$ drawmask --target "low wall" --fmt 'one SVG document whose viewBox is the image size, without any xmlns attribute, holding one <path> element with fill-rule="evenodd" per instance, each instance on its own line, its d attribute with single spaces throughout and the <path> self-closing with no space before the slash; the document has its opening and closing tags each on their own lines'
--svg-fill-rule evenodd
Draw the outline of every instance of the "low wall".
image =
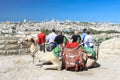
<svg viewBox="0 0 120 80">
<path fill-rule="evenodd" d="M 99 53 L 100 57 L 104 57 L 106 55 L 114 55 L 112 54 L 120 55 L 120 38 L 115 38 L 108 40 L 104 41 L 100 44 L 100 48 Z"/>
<path fill-rule="evenodd" d="M 24 47 L 24 48 L 17 44 L 17 41 L 21 38 L 19 37 L 0 37 L 0 55 L 7 55 L 20 54 L 20 55 L 24 54 L 28 54 L 29 50 L 28 47 Z"/>
</svg>

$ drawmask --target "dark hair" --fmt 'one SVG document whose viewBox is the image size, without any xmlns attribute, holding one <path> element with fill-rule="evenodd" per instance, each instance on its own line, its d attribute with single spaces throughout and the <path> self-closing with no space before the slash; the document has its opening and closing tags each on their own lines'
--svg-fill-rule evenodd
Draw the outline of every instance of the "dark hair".
<svg viewBox="0 0 120 80">
<path fill-rule="evenodd" d="M 33 42 L 35 42 L 33 38 L 31 38 L 31 42 L 35 43 Z"/>
<path fill-rule="evenodd" d="M 52 29 L 52 32 L 55 32 L 55 29 Z"/>
<path fill-rule="evenodd" d="M 90 31 L 87 31 L 87 34 L 90 34 Z"/>
<path fill-rule="evenodd" d="M 61 30 L 59 33 L 58 31 L 58 35 L 62 35 L 62 34 Z"/>
<path fill-rule="evenodd" d="M 87 30 L 85 27 L 83 30 L 84 34 Z"/>
</svg>

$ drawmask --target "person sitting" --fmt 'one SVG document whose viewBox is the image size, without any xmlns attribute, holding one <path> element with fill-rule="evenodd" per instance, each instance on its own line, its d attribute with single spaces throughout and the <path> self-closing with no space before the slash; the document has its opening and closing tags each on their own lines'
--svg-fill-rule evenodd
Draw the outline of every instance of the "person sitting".
<svg viewBox="0 0 120 80">
<path fill-rule="evenodd" d="M 79 46 L 79 45 L 81 42 L 81 38 L 79 34 L 78 35 L 78 31 L 75 31 L 71 38 L 69 39 L 71 40 L 66 42 L 66 47 L 70 48 L 74 48 L 78 46 Z"/>
<path fill-rule="evenodd" d="M 83 32 L 81 36 L 81 40 L 84 47 L 84 41 L 85 37 L 87 34 L 86 35 L 87 29 L 85 28 L 84 27 Z"/>
<path fill-rule="evenodd" d="M 52 29 L 52 33 L 49 34 L 46 41 L 50 44 L 49 45 L 47 49 L 48 51 L 52 51 L 56 46 L 55 41 L 54 41 L 57 35 L 55 32 L 55 29 Z"/>
<path fill-rule="evenodd" d="M 93 48 L 93 40 L 92 36 L 91 36 L 89 31 L 87 31 L 87 35 L 85 37 L 84 41 L 85 47 Z"/>
<path fill-rule="evenodd" d="M 72 35 L 71 40 L 72 38 L 72 42 L 77 42 L 77 40 L 79 44 L 81 40 L 81 38 L 79 34 L 77 30 L 76 32 L 75 30 L 74 35 Z"/>
<path fill-rule="evenodd" d="M 96 63 L 96 53 L 93 48 L 93 41 L 92 36 L 91 36 L 89 31 L 85 32 L 88 34 L 85 36 L 84 43 L 86 45 L 82 46 L 83 51 L 87 56 L 86 67 L 89 68 L 93 67 Z"/>
<path fill-rule="evenodd" d="M 63 32 L 59 32 L 54 41 L 55 42 L 57 46 L 56 47 L 53 51 L 54 53 L 59 55 L 60 60 L 63 56 L 62 56 L 64 45 L 65 47 L 66 41 L 66 37 L 61 33 Z M 58 53 L 59 53 L 60 54 L 58 54 Z"/>
<path fill-rule="evenodd" d="M 54 41 L 57 45 L 62 44 L 63 44 L 65 36 L 61 33 L 63 32 L 59 32 Z"/>
</svg>

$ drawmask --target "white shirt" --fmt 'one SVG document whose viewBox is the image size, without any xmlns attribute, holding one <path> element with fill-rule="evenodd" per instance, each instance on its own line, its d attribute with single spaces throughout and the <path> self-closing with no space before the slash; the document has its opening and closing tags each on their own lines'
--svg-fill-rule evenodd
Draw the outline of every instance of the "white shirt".
<svg viewBox="0 0 120 80">
<path fill-rule="evenodd" d="M 93 41 L 92 36 L 87 34 L 84 40 L 85 46 L 85 47 L 89 47 L 93 46 Z"/>
<path fill-rule="evenodd" d="M 54 43 L 55 37 L 56 39 L 57 34 L 56 34 L 53 32 L 49 34 L 47 38 L 47 42 L 50 43 Z"/>
</svg>

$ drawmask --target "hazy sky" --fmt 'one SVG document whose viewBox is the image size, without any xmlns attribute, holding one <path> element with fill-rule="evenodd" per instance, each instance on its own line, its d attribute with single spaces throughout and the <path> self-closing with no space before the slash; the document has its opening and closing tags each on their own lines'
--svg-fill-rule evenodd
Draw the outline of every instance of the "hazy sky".
<svg viewBox="0 0 120 80">
<path fill-rule="evenodd" d="M 69 20 L 67 19 L 74 21 L 80 21 L 101 22 L 107 22 L 120 23 L 120 0 L 0 0 L 0 21 L 23 21 L 21 20 L 25 19 L 33 21 L 37 21 L 46 20 L 46 19 L 50 20 L 54 18 L 54 19 L 63 20 Z"/>
</svg>

